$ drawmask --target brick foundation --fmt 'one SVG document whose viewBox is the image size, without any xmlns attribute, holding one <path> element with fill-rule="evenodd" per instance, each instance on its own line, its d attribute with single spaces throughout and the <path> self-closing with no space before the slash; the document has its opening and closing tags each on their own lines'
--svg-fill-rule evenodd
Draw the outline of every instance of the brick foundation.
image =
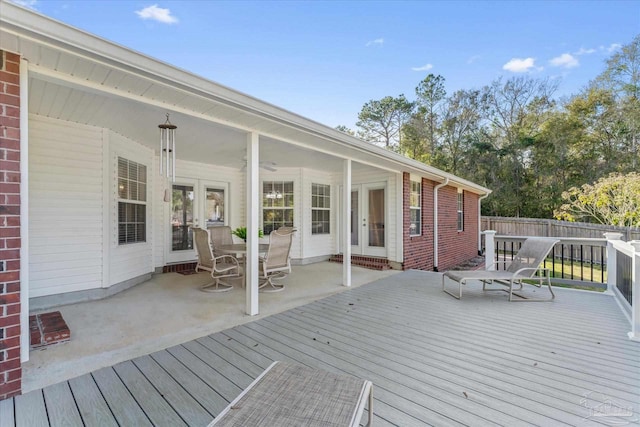
<svg viewBox="0 0 640 427">
<path fill-rule="evenodd" d="M 375 270 L 390 270 L 391 268 L 389 261 L 385 258 L 355 255 L 351 255 L 351 264 L 353 265 Z M 343 254 L 336 254 L 331 256 L 329 260 L 330 262 L 334 262 L 343 263 Z"/>
<path fill-rule="evenodd" d="M 20 56 L 11 53 L 0 51 L 0 400 L 19 394 L 21 390 L 20 333 L 20 223 L 20 96 L 19 78 Z"/>
</svg>

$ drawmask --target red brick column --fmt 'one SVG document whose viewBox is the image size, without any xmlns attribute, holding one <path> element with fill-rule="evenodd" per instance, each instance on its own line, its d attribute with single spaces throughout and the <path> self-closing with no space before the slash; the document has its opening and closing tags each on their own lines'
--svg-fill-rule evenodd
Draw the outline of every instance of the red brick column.
<svg viewBox="0 0 640 427">
<path fill-rule="evenodd" d="M 21 390 L 20 333 L 20 161 L 20 82 L 19 76 L 20 58 L 17 54 L 0 51 L 0 400 L 19 394 Z"/>
</svg>

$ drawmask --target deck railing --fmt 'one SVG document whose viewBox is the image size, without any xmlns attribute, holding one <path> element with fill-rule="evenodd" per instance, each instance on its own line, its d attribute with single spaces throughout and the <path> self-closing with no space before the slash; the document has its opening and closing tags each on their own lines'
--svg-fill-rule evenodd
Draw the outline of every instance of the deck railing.
<svg viewBox="0 0 640 427">
<path fill-rule="evenodd" d="M 640 341 L 640 241 L 623 242 L 621 233 L 604 233 L 604 238 L 569 238 L 557 237 L 561 241 L 556 244 L 543 266 L 549 269 L 553 283 L 570 284 L 606 289 L 605 293 L 614 296 L 633 327 L 628 336 L 633 340 Z M 512 260 L 528 236 L 497 235 L 493 230 L 483 231 L 484 239 L 485 266 L 500 260 Z"/>
</svg>

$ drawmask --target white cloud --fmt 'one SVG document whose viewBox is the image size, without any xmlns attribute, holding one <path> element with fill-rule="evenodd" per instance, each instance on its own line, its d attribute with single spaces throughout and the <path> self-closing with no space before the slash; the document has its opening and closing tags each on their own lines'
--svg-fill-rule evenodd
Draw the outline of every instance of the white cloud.
<svg viewBox="0 0 640 427">
<path fill-rule="evenodd" d="M 427 71 L 432 69 L 433 67 L 433 65 L 429 63 L 419 67 L 412 67 L 411 70 L 416 71 Z"/>
<path fill-rule="evenodd" d="M 621 48 L 622 47 L 620 44 L 616 43 L 612 43 L 609 47 L 606 48 L 607 52 L 611 53 Z"/>
<path fill-rule="evenodd" d="M 480 59 L 481 59 L 481 56 L 479 55 L 473 55 L 475 56 L 471 56 L 467 61 L 467 64 L 471 64 L 475 62 Z"/>
<path fill-rule="evenodd" d="M 177 23 L 178 19 L 174 16 L 172 16 L 170 10 L 167 8 L 159 8 L 157 4 L 153 5 L 145 8 L 135 12 L 141 19 L 146 20 L 154 20 L 163 23 L 170 24 Z"/>
<path fill-rule="evenodd" d="M 535 59 L 530 57 L 524 59 L 518 58 L 514 58 L 509 61 L 501 67 L 505 70 L 516 73 L 521 73 L 530 71 L 535 68 Z"/>
<path fill-rule="evenodd" d="M 384 39 L 382 38 L 377 38 L 377 39 L 369 41 L 366 44 L 367 47 L 372 46 L 382 46 L 384 43 Z"/>
<path fill-rule="evenodd" d="M 21 6 L 33 9 L 35 9 L 35 7 L 38 2 L 37 0 L 11 0 L 12 2 Z"/>
<path fill-rule="evenodd" d="M 571 68 L 579 66 L 579 61 L 572 55 L 568 53 L 564 53 L 550 60 L 551 65 L 558 67 L 567 68 Z"/>
<path fill-rule="evenodd" d="M 579 56 L 587 54 L 592 54 L 596 52 L 596 49 L 591 48 L 587 49 L 582 47 L 573 54 Z"/>
</svg>

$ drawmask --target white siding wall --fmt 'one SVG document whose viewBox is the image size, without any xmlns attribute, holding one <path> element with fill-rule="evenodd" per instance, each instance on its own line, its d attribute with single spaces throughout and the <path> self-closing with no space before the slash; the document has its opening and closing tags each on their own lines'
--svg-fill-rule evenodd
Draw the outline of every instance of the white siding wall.
<svg viewBox="0 0 640 427">
<path fill-rule="evenodd" d="M 103 192 L 103 134 L 101 129 L 52 120 L 37 116 L 31 116 L 29 129 L 30 213 L 29 222 L 30 232 L 29 283 L 31 296 L 35 297 L 101 287 L 103 276 L 102 264 L 103 240 Z"/>
<path fill-rule="evenodd" d="M 152 224 L 152 216 L 154 204 L 158 202 L 152 190 L 154 187 L 153 183 L 158 177 L 152 173 L 154 160 L 153 150 L 113 132 L 108 132 L 109 154 L 108 160 L 109 170 L 105 184 L 105 191 L 109 194 L 108 201 L 110 206 L 107 233 L 109 240 L 108 262 L 110 267 L 106 287 L 149 273 L 153 271 L 152 252 L 154 241 L 154 230 Z M 118 245 L 118 231 L 117 162 L 118 156 L 147 166 L 147 234 L 146 242 L 122 245 Z"/>
</svg>

